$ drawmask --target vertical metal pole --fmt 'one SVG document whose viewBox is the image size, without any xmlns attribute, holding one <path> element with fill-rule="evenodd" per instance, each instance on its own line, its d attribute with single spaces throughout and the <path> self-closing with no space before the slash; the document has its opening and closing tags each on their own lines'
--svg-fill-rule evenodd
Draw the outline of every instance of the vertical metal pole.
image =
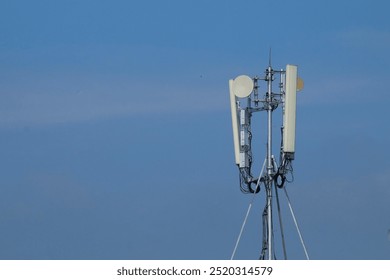
<svg viewBox="0 0 390 280">
<path fill-rule="evenodd" d="M 267 181 L 266 179 L 267 185 L 267 204 L 268 226 L 268 241 L 267 239 L 268 247 L 268 259 L 271 260 L 272 258 L 272 253 L 273 249 L 272 242 L 272 234 L 273 230 L 272 219 L 272 175 L 273 171 L 272 156 L 272 109 L 273 111 L 272 104 L 272 74 L 273 76 L 271 65 L 268 66 L 267 73 L 268 90 L 267 97 L 267 102 L 268 124 L 268 132 L 267 155 Z"/>
</svg>

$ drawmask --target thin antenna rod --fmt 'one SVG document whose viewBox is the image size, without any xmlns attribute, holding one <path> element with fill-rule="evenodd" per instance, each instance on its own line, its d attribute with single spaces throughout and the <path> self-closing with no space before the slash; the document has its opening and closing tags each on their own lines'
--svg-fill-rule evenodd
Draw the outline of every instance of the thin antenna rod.
<svg viewBox="0 0 390 280">
<path fill-rule="evenodd" d="M 267 66 L 271 67 L 272 63 L 271 65 L 272 52 L 272 48 L 270 46 L 269 53 L 269 65 Z"/>
</svg>

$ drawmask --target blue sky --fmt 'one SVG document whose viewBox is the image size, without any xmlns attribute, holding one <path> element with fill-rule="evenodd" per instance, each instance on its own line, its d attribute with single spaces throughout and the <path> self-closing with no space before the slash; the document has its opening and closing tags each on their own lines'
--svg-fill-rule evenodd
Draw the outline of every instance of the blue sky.
<svg viewBox="0 0 390 280">
<path fill-rule="evenodd" d="M 241 74 L 262 75 L 268 63 L 268 50 L 272 47 L 274 69 L 280 69 L 289 63 L 299 65 L 299 75 L 305 80 L 305 88 L 298 96 L 297 150 L 294 164 L 295 180 L 288 189 L 310 256 L 314 259 L 390 259 L 390 203 L 388 143 L 390 136 L 387 114 L 390 98 L 388 92 L 390 29 L 387 1 L 251 1 L 0 1 L 0 259 L 229 259 L 251 197 L 239 192 L 238 173 L 234 164 L 228 85 L 228 80 Z M 240 259 L 255 259 L 259 256 L 261 241 L 261 216 L 265 193 L 260 193 L 256 199 L 236 255 Z M 304 254 L 284 202 L 288 256 L 293 259 L 304 259 Z M 256 132 L 256 161 L 263 162 L 264 132 L 260 126 Z M 282 251 L 278 247 L 277 256 L 282 259 Z"/>
</svg>

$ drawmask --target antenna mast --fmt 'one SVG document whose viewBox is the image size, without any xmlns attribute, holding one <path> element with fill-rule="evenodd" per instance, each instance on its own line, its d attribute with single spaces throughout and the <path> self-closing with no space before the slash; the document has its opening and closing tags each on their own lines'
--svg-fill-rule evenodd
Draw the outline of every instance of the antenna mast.
<svg viewBox="0 0 390 280">
<path fill-rule="evenodd" d="M 273 171 L 272 154 L 272 113 L 274 109 L 272 103 L 273 98 L 272 89 L 273 71 L 271 65 L 269 65 L 266 71 L 266 76 L 267 86 L 268 90 L 266 96 L 266 102 L 265 102 L 268 118 L 268 130 L 267 153 L 267 177 L 265 181 L 265 186 L 266 190 L 267 200 L 268 234 L 267 246 L 268 254 L 268 259 L 272 260 L 272 235 L 273 231 L 272 212 L 272 195 L 273 177 L 274 169 Z M 271 56 L 269 59 L 271 63 Z"/>
<path fill-rule="evenodd" d="M 275 253 L 273 235 L 273 202 L 275 193 L 278 206 L 280 224 L 281 220 L 277 188 L 284 188 L 287 178 L 288 173 L 292 173 L 292 162 L 295 152 L 296 95 L 297 90 L 303 89 L 303 81 L 297 77 L 297 66 L 293 65 L 287 65 L 285 70 L 275 71 L 271 65 L 271 48 L 269 54 L 269 64 L 265 71 L 265 78 L 253 77 L 253 78 L 243 75 L 239 76 L 235 79 L 229 81 L 232 120 L 235 157 L 235 161 L 239 169 L 240 175 L 240 188 L 245 193 L 253 193 L 255 194 L 259 192 L 261 183 L 265 185 L 266 203 L 263 214 L 263 235 L 262 250 L 260 255 L 260 259 L 267 259 L 271 260 L 275 258 Z M 263 170 L 258 178 L 252 177 L 252 141 L 251 118 L 255 112 L 267 111 L 267 144 L 265 156 L 266 170 Z M 272 151 L 273 121 L 273 112 L 281 104 L 283 109 L 282 142 L 280 149 L 280 161 L 278 166 Z M 259 98 L 259 85 L 260 80 L 266 82 L 266 91 L 263 97 Z M 274 93 L 272 86 L 276 74 L 279 74 L 279 93 Z M 287 259 L 284 243 L 284 236 L 282 224 L 279 225 L 282 232 L 283 249 L 285 257 Z M 256 186 L 254 189 L 252 185 Z"/>
</svg>

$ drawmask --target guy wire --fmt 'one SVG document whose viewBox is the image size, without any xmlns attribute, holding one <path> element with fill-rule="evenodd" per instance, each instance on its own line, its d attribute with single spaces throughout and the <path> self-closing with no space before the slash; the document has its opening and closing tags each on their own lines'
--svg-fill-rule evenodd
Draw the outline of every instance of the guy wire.
<svg viewBox="0 0 390 280">
<path fill-rule="evenodd" d="M 252 206 L 255 196 L 258 193 L 254 192 L 251 200 L 249 204 L 247 212 L 240 230 L 240 232 L 235 245 L 231 258 L 232 261 L 234 257 L 240 241 L 241 237 L 247 221 L 247 219 L 251 210 Z M 255 190 L 257 190 L 261 182 L 261 178 L 264 171 L 266 160 L 264 160 L 263 166 L 258 178 Z"/>
<path fill-rule="evenodd" d="M 293 218 L 298 234 L 306 256 L 306 259 L 309 260 L 309 256 L 307 252 L 305 244 L 301 233 L 293 210 L 291 204 L 286 188 L 287 187 L 282 188 L 284 189 L 285 194 L 288 201 L 289 208 Z"/>
</svg>

